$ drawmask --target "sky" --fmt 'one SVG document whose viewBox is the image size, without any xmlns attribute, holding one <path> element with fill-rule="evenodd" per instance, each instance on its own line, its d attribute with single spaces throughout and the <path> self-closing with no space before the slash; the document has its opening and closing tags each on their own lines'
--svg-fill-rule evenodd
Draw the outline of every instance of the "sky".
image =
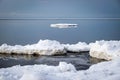
<svg viewBox="0 0 120 80">
<path fill-rule="evenodd" d="M 116 18 L 120 18 L 120 0 L 0 0 L 0 17 L 1 19 L 8 18 L 40 18 L 97 18 L 95 17 L 100 18 L 106 17 L 109 18 L 113 17 Z"/>
</svg>

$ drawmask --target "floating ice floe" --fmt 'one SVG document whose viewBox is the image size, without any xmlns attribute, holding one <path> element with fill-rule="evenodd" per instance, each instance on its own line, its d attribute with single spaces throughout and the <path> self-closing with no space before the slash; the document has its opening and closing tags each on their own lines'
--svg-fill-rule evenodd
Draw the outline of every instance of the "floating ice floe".
<svg viewBox="0 0 120 80">
<path fill-rule="evenodd" d="M 58 66 L 39 65 L 33 65 L 29 66 L 31 65 L 23 66 L 15 66 L 8 68 L 4 68 L 0 69 L 0 80 L 89 80 L 87 79 L 92 80 L 119 80 L 120 78 L 120 60 L 118 59 L 115 60 L 106 62 L 103 62 L 93 65 L 87 70 L 76 71 L 75 67 L 71 64 L 68 64 L 64 62 L 60 62 Z"/>
<path fill-rule="evenodd" d="M 64 54 L 68 51 L 79 52 L 84 51 L 88 51 L 89 49 L 88 45 L 87 44 L 83 42 L 78 42 L 80 43 L 69 45 L 71 44 L 60 44 L 60 42 L 53 40 L 40 40 L 38 43 L 29 45 L 21 46 L 23 45 L 18 45 L 12 46 L 5 44 L 1 45 L 0 48 L 0 53 L 4 53 L 13 54 L 11 53 L 18 54 L 32 54 L 47 55 L 51 55 Z"/>
<path fill-rule="evenodd" d="M 78 24 L 71 24 L 63 23 L 60 23 L 56 24 L 51 24 L 50 27 L 59 28 L 77 28 Z"/>
<path fill-rule="evenodd" d="M 102 59 L 104 59 L 109 60 L 117 58 L 115 57 L 120 57 L 120 41 L 108 41 L 100 40 L 102 41 L 97 41 L 94 43 L 89 44 L 91 45 L 90 54 L 90 56 Z"/>
</svg>

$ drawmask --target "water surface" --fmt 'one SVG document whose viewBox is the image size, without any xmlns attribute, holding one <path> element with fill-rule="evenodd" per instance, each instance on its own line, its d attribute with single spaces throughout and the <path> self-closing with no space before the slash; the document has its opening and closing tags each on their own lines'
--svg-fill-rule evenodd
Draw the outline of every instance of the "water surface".
<svg viewBox="0 0 120 80">
<path fill-rule="evenodd" d="M 97 40 L 120 40 L 120 20 L 103 20 L 98 19 L 92 20 L 93 19 L 79 20 L 66 20 L 62 19 L 64 20 L 57 19 L 59 20 L 50 19 L 52 20 L 43 19 L 37 20 L 38 19 L 34 20 L 0 20 L 0 44 L 6 43 L 11 45 L 20 44 L 24 44 L 22 45 L 35 43 L 37 42 L 41 39 L 46 39 L 57 40 L 61 42 L 62 43 L 77 43 L 79 41 L 87 42 L 87 43 L 96 41 Z M 78 24 L 78 27 L 76 28 L 61 29 L 57 28 L 52 28 L 51 29 L 50 24 L 54 24 L 55 23 L 71 23 Z"/>
<path fill-rule="evenodd" d="M 56 66 L 60 63 L 58 62 L 64 62 L 71 63 L 75 66 L 77 70 L 81 70 L 88 69 L 91 65 L 102 61 L 105 61 L 103 60 L 92 58 L 89 56 L 89 53 L 67 53 L 67 55 L 51 56 L 46 56 L 30 55 L 17 55 L 13 54 L 15 55 L 0 54 L 0 68 L 5 68 L 17 65 L 22 65 L 20 66 L 27 65 L 42 64 L 52 65 Z"/>
</svg>

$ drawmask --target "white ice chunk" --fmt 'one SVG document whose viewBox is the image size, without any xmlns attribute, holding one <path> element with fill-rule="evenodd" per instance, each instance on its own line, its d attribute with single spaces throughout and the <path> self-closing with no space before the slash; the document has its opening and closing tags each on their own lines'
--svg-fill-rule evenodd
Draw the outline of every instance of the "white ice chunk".
<svg viewBox="0 0 120 80">
<path fill-rule="evenodd" d="M 105 41 L 104 40 L 100 41 L 97 41 L 94 43 L 89 44 L 91 45 L 90 54 L 92 57 L 96 57 L 97 58 L 109 60 L 114 59 L 117 57 L 120 57 L 120 41 L 111 41 L 113 40 L 109 41 Z"/>
<path fill-rule="evenodd" d="M 87 43 L 83 42 L 79 42 L 76 44 L 66 44 L 64 45 L 66 50 L 68 51 L 75 52 L 76 52 L 89 51 L 90 49 L 90 47 Z"/>
<path fill-rule="evenodd" d="M 78 24 L 73 24 L 63 23 L 60 23 L 56 24 L 51 24 L 50 27 L 59 28 L 77 28 Z"/>
<path fill-rule="evenodd" d="M 66 52 L 64 48 L 65 47 L 61 45 L 58 41 L 52 40 L 40 40 L 39 42 L 35 44 L 22 46 L 23 45 L 18 45 L 12 46 L 5 44 L 4 43 L 1 47 L 0 45 L 0 53 L 7 53 L 12 54 L 10 53 L 23 54 L 32 54 L 36 53 L 34 54 L 45 55 L 49 55 L 60 54 L 64 54 Z"/>
</svg>

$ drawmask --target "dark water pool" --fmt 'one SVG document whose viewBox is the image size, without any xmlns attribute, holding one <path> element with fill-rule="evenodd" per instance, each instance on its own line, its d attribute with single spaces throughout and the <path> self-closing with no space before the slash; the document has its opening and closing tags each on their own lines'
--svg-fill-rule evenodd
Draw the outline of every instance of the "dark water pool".
<svg viewBox="0 0 120 80">
<path fill-rule="evenodd" d="M 51 56 L 46 56 L 30 55 L 10 55 L 0 54 L 0 68 L 4 68 L 9 67 L 16 65 L 26 65 L 41 64 L 54 65 L 58 65 L 60 61 L 61 62 L 62 61 L 63 63 L 63 61 L 68 63 L 72 63 L 76 68 L 77 70 L 81 70 L 88 69 L 91 65 L 102 61 L 102 60 L 97 59 L 93 58 L 90 57 L 88 53 L 67 53 L 67 55 Z"/>
</svg>

